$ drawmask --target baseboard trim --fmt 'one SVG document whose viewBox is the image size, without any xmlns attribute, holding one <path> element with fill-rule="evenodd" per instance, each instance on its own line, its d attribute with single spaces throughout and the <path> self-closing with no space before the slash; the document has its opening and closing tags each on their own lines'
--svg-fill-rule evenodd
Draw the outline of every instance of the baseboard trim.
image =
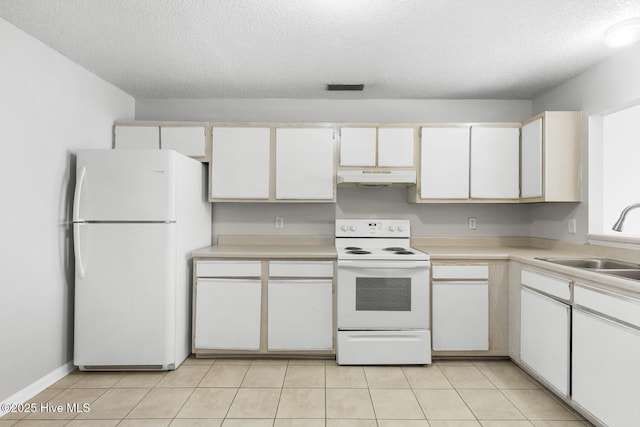
<svg viewBox="0 0 640 427">
<path fill-rule="evenodd" d="M 0 416 L 2 416 L 9 412 L 10 406 L 5 409 L 6 404 L 12 405 L 24 403 L 35 396 L 67 375 L 75 369 L 73 361 L 70 361 L 37 380 L 21 390 L 15 393 L 0 403 Z"/>
</svg>

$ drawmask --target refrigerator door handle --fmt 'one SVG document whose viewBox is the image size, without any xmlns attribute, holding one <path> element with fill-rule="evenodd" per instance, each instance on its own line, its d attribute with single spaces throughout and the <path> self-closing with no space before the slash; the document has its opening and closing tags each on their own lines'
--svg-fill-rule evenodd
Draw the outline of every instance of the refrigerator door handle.
<svg viewBox="0 0 640 427">
<path fill-rule="evenodd" d="M 80 212 L 80 199 L 82 192 L 85 177 L 86 173 L 86 168 L 87 167 L 83 166 L 80 171 L 78 181 L 76 184 L 74 193 L 73 216 L 73 221 L 78 221 L 80 220 L 79 216 Z"/>
<path fill-rule="evenodd" d="M 85 271 L 83 263 L 81 247 L 80 231 L 83 224 L 81 223 L 75 223 L 73 232 L 74 236 L 74 246 L 75 262 L 77 269 L 78 274 L 80 279 L 85 279 Z"/>
</svg>

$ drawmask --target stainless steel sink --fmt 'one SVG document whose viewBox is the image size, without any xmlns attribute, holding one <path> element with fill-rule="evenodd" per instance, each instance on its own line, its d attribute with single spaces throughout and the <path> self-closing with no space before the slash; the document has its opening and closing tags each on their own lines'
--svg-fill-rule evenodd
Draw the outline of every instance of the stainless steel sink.
<svg viewBox="0 0 640 427">
<path fill-rule="evenodd" d="M 640 264 L 602 258 L 557 258 L 538 258 L 537 259 L 561 265 L 584 269 L 597 270 L 613 270 L 636 269 L 640 269 Z"/>
</svg>

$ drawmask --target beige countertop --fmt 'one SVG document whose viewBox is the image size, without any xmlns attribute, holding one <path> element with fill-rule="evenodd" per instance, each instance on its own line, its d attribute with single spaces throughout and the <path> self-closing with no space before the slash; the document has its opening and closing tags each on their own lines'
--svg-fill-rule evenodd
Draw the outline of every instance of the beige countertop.
<svg viewBox="0 0 640 427">
<path fill-rule="evenodd" d="M 334 245 L 304 245 L 286 244 L 282 245 L 266 244 L 259 244 L 257 245 L 218 245 L 204 248 L 194 251 L 192 254 L 194 258 L 230 258 L 273 259 L 277 258 L 298 259 L 334 259 L 338 256 Z"/>
<path fill-rule="evenodd" d="M 577 282 L 583 280 L 585 284 L 596 285 L 611 291 L 620 293 L 640 299 L 640 281 L 618 277 L 599 272 L 556 264 L 537 259 L 543 257 L 553 257 L 586 258 L 600 255 L 589 254 L 571 247 L 553 248 L 544 248 L 529 246 L 516 246 L 500 245 L 492 246 L 471 245 L 467 246 L 431 244 L 417 241 L 412 243 L 415 248 L 430 253 L 431 262 L 464 260 L 469 261 L 480 260 L 491 261 L 512 261 L 560 274 L 569 276 Z M 640 262 L 640 257 L 636 260 L 626 258 L 630 261 Z M 604 255 L 604 257 L 616 259 L 615 257 Z"/>
<path fill-rule="evenodd" d="M 603 249 L 587 245 L 579 245 L 532 238 L 441 238 L 417 237 L 412 239 L 411 245 L 430 254 L 432 262 L 464 260 L 512 261 L 569 276 L 577 282 L 583 280 L 587 283 L 640 298 L 640 281 L 617 277 L 593 271 L 550 263 L 536 258 L 543 257 L 573 257 L 584 258 L 596 256 L 635 262 L 640 262 L 640 252 L 625 250 L 620 251 Z M 191 254 L 196 258 L 310 259 L 337 259 L 333 237 L 303 236 L 220 236 L 216 245 L 196 250 Z"/>
<path fill-rule="evenodd" d="M 192 252 L 193 258 L 227 258 L 274 259 L 278 258 L 297 259 L 337 259 L 337 254 L 333 237 L 327 236 L 279 236 L 271 235 L 267 236 L 253 235 L 224 235 L 218 237 L 216 245 L 199 249 Z"/>
</svg>

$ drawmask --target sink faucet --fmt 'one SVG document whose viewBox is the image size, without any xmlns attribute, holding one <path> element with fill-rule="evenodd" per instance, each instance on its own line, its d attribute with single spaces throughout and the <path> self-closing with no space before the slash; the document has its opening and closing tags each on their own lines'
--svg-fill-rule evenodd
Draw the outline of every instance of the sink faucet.
<svg viewBox="0 0 640 427">
<path fill-rule="evenodd" d="M 632 210 L 640 207 L 640 203 L 634 203 L 624 208 L 621 213 L 620 216 L 614 225 L 613 224 L 612 230 L 619 232 L 623 231 L 622 230 L 622 227 L 626 217 L 627 213 Z"/>
</svg>

